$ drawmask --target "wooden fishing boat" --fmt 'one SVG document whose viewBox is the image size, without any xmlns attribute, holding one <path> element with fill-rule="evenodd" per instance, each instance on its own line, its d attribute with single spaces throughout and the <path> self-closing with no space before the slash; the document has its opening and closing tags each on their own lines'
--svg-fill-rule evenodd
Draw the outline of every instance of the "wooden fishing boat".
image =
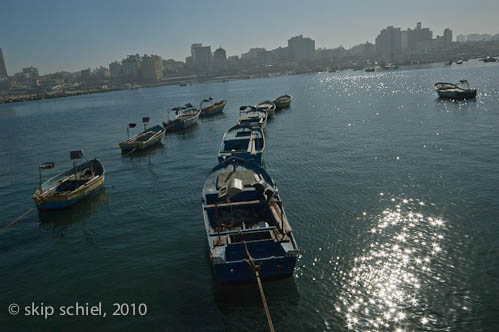
<svg viewBox="0 0 499 332">
<path fill-rule="evenodd" d="M 195 108 L 191 104 L 187 104 L 183 107 L 175 107 L 171 109 L 168 113 L 168 118 L 171 111 L 175 113 L 175 118 L 162 123 L 164 127 L 167 131 L 173 131 L 186 129 L 191 127 L 196 124 L 199 118 L 201 111 Z"/>
<path fill-rule="evenodd" d="M 129 135 L 129 129 L 134 127 L 137 125 L 134 123 L 130 123 L 127 128 L 127 140 L 118 144 L 122 152 L 127 152 L 143 150 L 148 148 L 156 144 L 161 142 L 161 138 L 165 135 L 166 130 L 162 126 L 158 125 L 148 129 L 146 127 L 147 122 L 149 122 L 149 118 L 144 116 L 143 120 L 144 126 L 144 131 L 130 138 Z"/>
<path fill-rule="evenodd" d="M 226 104 L 226 100 L 222 100 L 218 102 L 212 104 L 211 102 L 213 99 L 211 96 L 210 98 L 204 99 L 201 101 L 200 108 L 201 112 L 200 115 L 201 117 L 205 117 L 213 115 L 222 113 L 224 108 Z M 204 103 L 211 103 L 207 106 L 202 107 Z"/>
<path fill-rule="evenodd" d="M 222 141 L 218 156 L 219 163 L 220 162 L 233 156 L 239 157 L 239 158 L 252 161 L 258 164 L 262 164 L 265 147 L 265 137 L 263 129 L 258 126 L 252 126 L 240 125 L 238 124 L 229 129 L 224 135 Z"/>
<path fill-rule="evenodd" d="M 438 83 L 434 84 L 434 89 L 438 94 L 440 98 L 447 99 L 472 99 L 476 97 L 477 91 L 476 89 L 471 89 L 467 80 L 461 80 L 459 84 L 445 83 Z"/>
<path fill-rule="evenodd" d="M 266 127 L 268 116 L 267 110 L 257 108 L 253 106 L 240 106 L 240 112 L 238 124 L 249 126 L 259 126 L 263 129 Z"/>
<path fill-rule="evenodd" d="M 275 99 L 274 102 L 276 105 L 276 109 L 278 110 L 282 109 L 289 108 L 292 100 L 292 97 L 289 95 L 284 95 Z"/>
<path fill-rule="evenodd" d="M 40 175 L 40 182 L 39 187 L 34 194 L 33 197 L 38 210 L 52 210 L 68 208 L 77 202 L 97 191 L 103 185 L 105 171 L 101 162 L 97 159 L 87 161 L 80 165 L 77 164 L 76 159 L 81 159 L 84 151 L 78 150 L 70 152 L 70 157 L 73 161 L 73 168 L 53 177 L 42 183 L 42 178 L 41 173 L 42 169 L 52 168 L 56 165 L 52 162 L 42 164 L 39 169 Z"/>
<path fill-rule="evenodd" d="M 227 159 L 211 170 L 205 181 L 202 192 L 202 210 L 212 265 L 217 281 L 223 283 L 252 282 L 256 280 L 256 276 L 250 264 L 253 263 L 259 266 L 259 277 L 264 280 L 284 278 L 291 276 L 294 270 L 299 249 L 295 240 L 275 184 L 266 171 L 255 163 L 234 157 Z"/>
<path fill-rule="evenodd" d="M 257 108 L 261 108 L 265 109 L 270 117 L 274 117 L 276 108 L 276 104 L 272 101 L 267 101 L 269 100 L 258 103 L 258 104 L 254 106 Z"/>
</svg>

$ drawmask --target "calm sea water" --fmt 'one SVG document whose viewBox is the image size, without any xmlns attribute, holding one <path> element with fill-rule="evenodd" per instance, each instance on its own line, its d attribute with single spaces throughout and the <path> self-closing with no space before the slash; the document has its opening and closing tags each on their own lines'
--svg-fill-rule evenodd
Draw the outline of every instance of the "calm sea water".
<svg viewBox="0 0 499 332">
<path fill-rule="evenodd" d="M 99 157 L 107 170 L 104 190 L 64 212 L 39 214 L 36 210 L 0 234 L 0 318 L 2 331 L 107 330 L 177 331 L 267 331 L 266 321 L 256 285 L 225 287 L 216 284 L 210 268 L 199 196 L 204 178 L 217 161 L 217 151 L 224 131 L 237 121 L 239 105 L 252 104 L 289 92 L 294 97 L 291 109 L 278 113 L 267 127 L 266 169 L 277 183 L 301 252 L 293 279 L 263 283 L 276 331 L 400 331 L 495 331 L 499 322 L 499 65 L 470 62 L 463 65 L 376 73 L 343 72 L 132 90 L 36 102 L 0 105 L 0 228 L 34 205 L 31 197 L 38 184 L 38 164 L 54 160 L 57 168 L 46 173 L 44 178 L 71 167 L 68 151 L 83 148 L 88 158 Z M 196 103 L 207 96 L 229 100 L 224 115 L 200 121 L 190 132 L 167 135 L 160 147 L 133 157 L 122 157 L 117 144 L 126 136 L 126 125 L 149 115 L 153 124 L 166 120 L 168 108 L 188 102 Z M 76 304 L 101 304 L 108 317 L 42 317 L 10 316 L 7 311 L 8 304 L 35 305 L 67 306 Z M 438 81 L 457 81 L 464 78 L 480 91 L 476 101 L 452 102 L 438 100 L 431 84 Z M 114 303 L 146 303 L 147 315 L 112 316 Z"/>
</svg>

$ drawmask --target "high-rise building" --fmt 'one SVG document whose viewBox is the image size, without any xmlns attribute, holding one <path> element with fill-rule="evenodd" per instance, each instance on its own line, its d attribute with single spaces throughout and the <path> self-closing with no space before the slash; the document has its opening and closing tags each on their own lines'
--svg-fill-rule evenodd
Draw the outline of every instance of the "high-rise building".
<svg viewBox="0 0 499 332">
<path fill-rule="evenodd" d="M 1 47 L 0 49 L 0 77 L 4 76 L 6 77 L 8 76 L 6 67 L 2 51 Z"/>
<path fill-rule="evenodd" d="M 312 60 L 315 56 L 315 41 L 310 38 L 303 38 L 303 35 L 299 35 L 288 40 L 288 48 L 289 56 L 290 60 L 298 61 L 303 60 Z"/>
<path fill-rule="evenodd" d="M 109 64 L 109 68 L 110 74 L 112 78 L 116 78 L 121 76 L 121 64 L 117 61 L 114 62 Z"/>
<path fill-rule="evenodd" d="M 394 28 L 393 26 L 389 26 L 382 30 L 376 38 L 375 43 L 375 50 L 376 56 L 382 60 L 387 61 L 393 61 L 396 55 L 400 54 L 401 48 L 401 32 L 400 28 Z"/>
<path fill-rule="evenodd" d="M 214 52 L 213 61 L 215 71 L 219 72 L 223 72 L 227 70 L 228 70 L 228 64 L 227 60 L 226 51 L 222 48 L 220 47 Z"/>
<path fill-rule="evenodd" d="M 248 52 L 241 54 L 241 60 L 244 64 L 249 65 L 263 65 L 269 62 L 267 58 L 267 53 L 268 53 L 265 48 L 251 48 Z"/>
<path fill-rule="evenodd" d="M 32 66 L 31 67 L 23 68 L 22 71 L 26 78 L 30 78 L 39 77 L 39 72 L 37 68 Z"/>
<path fill-rule="evenodd" d="M 141 68 L 142 75 L 142 79 L 148 81 L 160 81 L 163 77 L 163 64 L 161 56 L 153 55 L 149 56 L 145 54 L 142 59 Z"/>
<path fill-rule="evenodd" d="M 444 31 L 443 38 L 444 47 L 450 47 L 452 44 L 452 39 L 453 39 L 452 35 L 452 31 L 448 28 L 447 27 Z"/>
<path fill-rule="evenodd" d="M 196 43 L 197 44 L 192 44 L 191 49 L 191 53 L 194 69 L 196 73 L 202 75 L 206 75 L 209 73 L 212 59 L 211 46 L 202 46 L 202 44 Z"/>
<path fill-rule="evenodd" d="M 130 78 L 137 79 L 140 77 L 141 59 L 141 58 L 139 54 L 134 54 L 136 55 L 130 55 L 122 61 L 122 63 L 121 67 L 123 76 Z"/>
<path fill-rule="evenodd" d="M 466 36 L 464 34 L 460 34 L 456 36 L 456 42 L 465 42 L 466 40 Z"/>
</svg>

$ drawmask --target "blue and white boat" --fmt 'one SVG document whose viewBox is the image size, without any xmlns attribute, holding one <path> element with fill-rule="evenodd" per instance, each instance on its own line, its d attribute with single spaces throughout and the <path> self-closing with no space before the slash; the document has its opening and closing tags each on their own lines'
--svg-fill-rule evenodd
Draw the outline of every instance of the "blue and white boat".
<svg viewBox="0 0 499 332">
<path fill-rule="evenodd" d="M 199 118 L 201 111 L 193 107 L 192 104 L 189 103 L 182 107 L 175 107 L 168 112 L 168 118 L 171 111 L 175 113 L 175 119 L 169 119 L 163 122 L 163 126 L 167 131 L 167 132 L 187 129 L 195 125 Z"/>
<path fill-rule="evenodd" d="M 238 124 L 229 129 L 224 135 L 222 141 L 218 156 L 219 163 L 220 162 L 233 156 L 252 161 L 258 164 L 262 164 L 265 147 L 265 137 L 263 129 L 256 125 L 251 126 L 241 125 Z"/>
<path fill-rule="evenodd" d="M 268 114 L 266 110 L 267 109 L 257 108 L 253 106 L 240 106 L 240 114 L 238 124 L 249 126 L 255 125 L 260 126 L 263 130 L 267 123 Z"/>
<path fill-rule="evenodd" d="M 222 283 L 250 282 L 256 280 L 255 272 L 250 263 L 255 263 L 259 268 L 259 277 L 264 280 L 284 278 L 291 276 L 294 270 L 299 250 L 295 240 L 275 184 L 266 171 L 254 163 L 235 157 L 230 157 L 211 170 L 205 181 L 202 192 L 202 210 L 210 254 L 216 280 Z"/>
<path fill-rule="evenodd" d="M 73 168 L 53 177 L 42 183 L 41 170 L 52 168 L 56 165 L 52 162 L 43 163 L 39 168 L 40 176 L 40 182 L 39 187 L 34 194 L 33 198 L 39 211 L 48 210 L 54 210 L 67 208 L 84 198 L 96 192 L 102 185 L 104 181 L 105 170 L 101 162 L 97 158 L 78 165 L 75 160 L 83 158 L 83 152 L 80 150 L 70 152 L 70 157 L 73 161 Z"/>
</svg>

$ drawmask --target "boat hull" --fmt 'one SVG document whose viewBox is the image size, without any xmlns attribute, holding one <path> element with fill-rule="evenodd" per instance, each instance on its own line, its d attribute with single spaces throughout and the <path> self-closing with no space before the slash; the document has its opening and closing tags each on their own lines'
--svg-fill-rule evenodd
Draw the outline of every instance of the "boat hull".
<svg viewBox="0 0 499 332">
<path fill-rule="evenodd" d="M 199 118 L 200 114 L 200 111 L 196 116 L 186 119 L 177 119 L 166 122 L 162 122 L 164 127 L 167 131 L 175 131 L 187 129 L 195 125 L 197 122 Z"/>
<path fill-rule="evenodd" d="M 276 110 L 279 110 L 289 108 L 291 104 L 292 98 L 291 96 L 282 96 L 274 100 L 274 102 L 276 106 Z"/>
<path fill-rule="evenodd" d="M 252 282 L 256 280 L 255 274 L 246 261 L 239 261 L 235 262 L 230 262 L 218 264 L 212 264 L 217 282 L 224 284 Z M 271 280 L 288 278 L 293 274 L 296 263 L 296 257 L 274 257 L 267 259 L 256 259 L 255 262 L 260 265 L 259 276 L 264 280 Z"/>
<path fill-rule="evenodd" d="M 441 99 L 472 99 L 476 98 L 477 91 L 476 90 L 458 91 L 438 91 L 437 89 L 437 93 Z"/>
<path fill-rule="evenodd" d="M 223 153 L 219 153 L 218 160 L 219 163 L 231 157 L 235 157 L 251 161 L 259 165 L 263 164 L 264 155 L 263 151 L 262 151 L 255 154 L 252 154 L 248 152 L 241 153 L 235 152 L 228 154 Z"/>
<path fill-rule="evenodd" d="M 157 144 L 161 142 L 161 138 L 165 136 L 166 130 L 158 126 L 156 126 L 162 129 L 158 129 L 156 133 L 146 141 L 140 141 L 134 140 L 135 137 L 129 140 L 120 143 L 119 146 L 122 152 L 128 152 L 134 150 L 144 150 Z"/>
<path fill-rule="evenodd" d="M 224 108 L 226 104 L 225 100 L 220 103 L 218 103 L 201 109 L 200 117 L 206 117 L 214 115 L 223 113 Z"/>
<path fill-rule="evenodd" d="M 45 196 L 41 194 L 40 190 L 36 191 L 33 197 L 38 210 L 43 211 L 48 210 L 52 210 L 65 209 L 70 207 L 79 201 L 89 196 L 99 190 L 102 186 L 105 178 L 104 173 L 98 177 L 98 178 L 83 186 L 79 189 L 68 193 L 59 193 Z"/>
</svg>

